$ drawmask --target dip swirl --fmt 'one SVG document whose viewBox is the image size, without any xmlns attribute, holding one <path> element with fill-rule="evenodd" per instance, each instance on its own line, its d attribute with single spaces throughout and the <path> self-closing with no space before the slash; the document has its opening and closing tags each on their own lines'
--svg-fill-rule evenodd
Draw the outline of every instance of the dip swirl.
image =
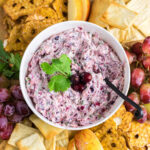
<svg viewBox="0 0 150 150">
<path fill-rule="evenodd" d="M 115 102 L 117 96 L 106 84 L 103 79 L 106 77 L 117 87 L 121 90 L 123 89 L 124 77 L 124 66 L 116 54 L 113 50 L 107 43 L 100 39 L 100 35 L 96 33 L 91 33 L 86 31 L 81 26 L 76 28 L 70 29 L 50 37 L 45 41 L 41 45 L 37 50 L 29 63 L 28 69 L 26 77 L 26 86 L 28 94 L 32 100 L 35 106 L 36 110 L 49 120 L 62 126 L 75 127 L 88 125 L 100 119 L 111 107 Z M 72 74 L 76 74 L 78 72 L 89 72 L 92 76 L 92 80 L 87 84 L 87 88 L 81 93 L 75 91 L 71 88 L 64 92 L 59 92 L 49 91 L 48 87 L 48 83 L 51 77 L 51 76 L 46 74 L 41 70 L 40 65 L 41 63 L 46 62 L 51 63 L 52 59 L 59 58 L 62 54 L 66 54 L 72 61 L 71 68 Z"/>
</svg>

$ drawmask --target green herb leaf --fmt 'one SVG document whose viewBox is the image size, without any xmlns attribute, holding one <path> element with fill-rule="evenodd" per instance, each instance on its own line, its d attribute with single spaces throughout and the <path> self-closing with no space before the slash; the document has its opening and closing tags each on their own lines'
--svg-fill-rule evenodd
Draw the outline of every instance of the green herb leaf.
<svg viewBox="0 0 150 150">
<path fill-rule="evenodd" d="M 13 64 L 13 66 L 17 72 L 20 68 L 21 58 L 19 54 L 15 54 L 11 53 L 10 56 L 9 63 L 12 64 Z"/>
<path fill-rule="evenodd" d="M 71 83 L 69 79 L 62 75 L 55 75 L 57 76 L 53 76 L 50 80 L 49 84 L 48 84 L 50 91 L 54 91 L 53 90 L 56 92 L 60 92 L 59 91 L 63 92 L 67 90 L 71 85 Z"/>
<path fill-rule="evenodd" d="M 21 58 L 19 54 L 8 53 L 4 50 L 3 45 L 3 43 L 0 39 L 0 74 L 2 74 L 9 78 L 11 78 L 18 79 L 19 77 L 19 72 L 20 68 Z"/>
<path fill-rule="evenodd" d="M 0 39 L 0 57 L 6 60 L 8 60 L 10 57 L 9 53 L 5 52 L 3 47 L 3 43 Z"/>
<path fill-rule="evenodd" d="M 69 57 L 66 57 L 68 56 L 64 54 L 58 59 L 54 59 L 53 58 L 52 63 L 51 65 L 45 62 L 41 64 L 41 67 L 43 71 L 47 74 L 51 75 L 57 72 L 61 73 L 62 74 L 67 76 L 71 75 L 71 70 L 70 66 L 72 61 L 71 61 Z"/>
<path fill-rule="evenodd" d="M 55 92 L 59 92 L 59 91 L 63 92 L 69 88 L 71 84 L 69 78 L 71 75 L 71 62 L 72 62 L 67 55 L 63 54 L 60 58 L 56 59 L 54 59 L 53 58 L 52 63 L 51 65 L 46 62 L 43 62 L 40 66 L 43 71 L 47 74 L 50 75 L 55 75 L 50 79 L 49 86 L 50 91 L 54 90 Z"/>
</svg>

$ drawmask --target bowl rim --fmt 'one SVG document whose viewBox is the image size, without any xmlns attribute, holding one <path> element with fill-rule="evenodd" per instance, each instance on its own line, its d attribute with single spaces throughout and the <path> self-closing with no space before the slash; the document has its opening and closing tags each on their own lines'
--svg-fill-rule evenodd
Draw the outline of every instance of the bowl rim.
<svg viewBox="0 0 150 150">
<path fill-rule="evenodd" d="M 72 23 L 72 24 L 77 23 L 88 24 L 94 27 L 94 26 L 100 29 L 104 34 L 108 34 L 122 50 L 123 56 L 125 59 L 125 63 L 127 63 L 128 80 L 127 80 L 128 82 L 124 93 L 127 94 L 129 89 L 130 83 L 130 66 L 128 60 L 128 59 L 122 46 L 116 38 L 109 32 L 103 28 L 93 23 L 92 23 L 85 21 L 66 21 L 64 22 L 58 23 L 48 27 L 42 31 L 37 35 L 36 35 L 33 39 L 29 44 L 26 49 L 22 58 L 21 64 L 20 67 L 19 79 L 20 83 L 21 90 L 24 98 L 27 104 L 33 113 L 39 118 L 43 121 L 52 126 L 63 129 L 70 130 L 81 130 L 91 128 L 100 124 L 104 122 L 112 116 L 120 107 L 123 103 L 125 101 L 121 100 L 123 101 L 120 100 L 120 103 L 116 106 L 115 110 L 105 117 L 102 121 L 98 121 L 92 124 L 87 125 L 79 127 L 72 127 L 62 126 L 51 121 L 46 118 L 35 109 L 35 107 L 30 104 L 27 96 L 28 94 L 26 96 L 27 90 L 25 94 L 25 92 L 26 88 L 24 82 L 25 79 L 23 78 L 24 66 L 26 57 L 28 57 L 27 52 L 28 54 L 28 50 L 29 52 L 31 48 L 35 41 L 40 41 L 40 44 L 47 39 L 46 37 L 42 42 L 42 39 L 39 40 L 39 36 L 40 38 L 44 33 L 49 32 L 49 29 L 51 29 L 57 26 L 59 27 L 60 26 L 63 24 Z M 30 97 L 28 98 L 32 101 L 30 98 Z M 51 36 L 55 34 L 50 35 Z M 33 55 L 35 53 L 34 51 Z M 59 31 L 58 33 L 60 33 Z M 29 61 L 28 62 L 29 64 Z"/>
</svg>

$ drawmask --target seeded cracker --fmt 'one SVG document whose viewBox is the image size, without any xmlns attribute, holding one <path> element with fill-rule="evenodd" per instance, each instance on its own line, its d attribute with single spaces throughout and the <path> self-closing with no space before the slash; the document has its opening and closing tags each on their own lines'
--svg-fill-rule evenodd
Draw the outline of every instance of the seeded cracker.
<svg viewBox="0 0 150 150">
<path fill-rule="evenodd" d="M 143 147 L 147 145 L 148 143 L 149 134 L 148 136 L 148 130 L 145 124 L 138 123 L 137 121 L 133 121 L 131 124 L 131 126 L 129 130 L 126 134 L 125 136 L 128 144 L 130 148 L 137 147 Z"/>
<path fill-rule="evenodd" d="M 115 122 L 111 119 L 107 120 L 105 123 L 101 124 L 103 125 L 100 129 L 95 132 L 96 135 L 100 141 L 102 140 L 104 136 L 111 133 L 116 131 L 117 127 Z"/>
<path fill-rule="evenodd" d="M 62 22 L 62 20 L 58 19 L 60 20 L 49 19 L 48 20 L 38 21 L 36 21 L 34 20 L 26 23 L 23 28 L 22 33 L 24 40 L 28 43 L 39 33 L 46 28 L 50 26 L 59 22 Z"/>
<path fill-rule="evenodd" d="M 105 135 L 106 136 L 102 139 L 101 143 L 103 147 L 104 150 L 127 150 L 126 142 L 123 136 L 118 135 L 117 132 L 116 133 L 112 133 Z"/>
<path fill-rule="evenodd" d="M 55 0 L 52 5 L 53 5 L 53 7 L 56 11 L 58 15 L 59 18 L 62 18 L 67 16 L 67 5 L 66 7 L 67 0 Z"/>
<path fill-rule="evenodd" d="M 22 25 L 16 25 L 16 27 L 15 25 L 10 33 L 10 35 L 7 42 L 7 46 L 6 46 L 5 50 L 9 52 L 12 51 L 16 51 L 25 50 L 25 49 L 27 46 L 27 44 L 24 40 L 21 33 L 22 31 Z"/>
<path fill-rule="evenodd" d="M 49 19 L 53 19 L 58 20 L 58 18 L 57 14 L 53 9 L 49 7 L 50 8 L 43 7 L 41 7 L 37 9 L 33 14 L 29 15 L 27 19 L 25 20 L 27 21 L 42 20 L 47 19 L 45 20 Z"/>
<path fill-rule="evenodd" d="M 4 5 L 3 7 L 5 12 L 14 20 L 16 20 L 21 17 L 27 15 L 31 14 L 37 7 L 42 5 L 43 1 L 44 0 L 21 0 L 23 1 L 17 0 L 7 0 L 7 1 Z"/>
</svg>

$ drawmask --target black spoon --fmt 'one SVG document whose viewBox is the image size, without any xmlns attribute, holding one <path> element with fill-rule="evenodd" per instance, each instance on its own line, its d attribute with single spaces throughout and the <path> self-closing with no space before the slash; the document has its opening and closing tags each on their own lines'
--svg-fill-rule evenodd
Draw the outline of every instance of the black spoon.
<svg viewBox="0 0 150 150">
<path fill-rule="evenodd" d="M 134 114 L 135 118 L 138 119 L 142 118 L 143 116 L 143 112 L 142 108 L 130 99 L 126 96 L 115 86 L 107 79 L 109 78 L 105 78 L 104 80 L 109 87 L 118 95 L 123 99 L 129 103 L 134 107 L 137 109 Z"/>
</svg>

